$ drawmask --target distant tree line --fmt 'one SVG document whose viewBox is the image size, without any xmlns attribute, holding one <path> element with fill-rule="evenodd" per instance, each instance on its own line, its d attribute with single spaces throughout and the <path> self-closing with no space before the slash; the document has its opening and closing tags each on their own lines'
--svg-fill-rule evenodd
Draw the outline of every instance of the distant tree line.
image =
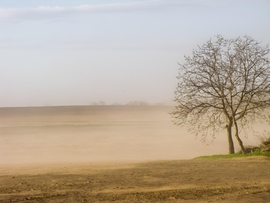
<svg viewBox="0 0 270 203">
<path fill-rule="evenodd" d="M 99 106 L 106 105 L 118 105 L 133 106 L 165 106 L 165 104 L 161 102 L 152 104 L 149 103 L 144 101 L 131 101 L 127 103 L 121 104 L 122 103 L 117 103 L 107 104 L 103 101 L 98 101 L 100 102 L 92 102 L 89 104 L 94 106 L 99 105 L 101 105 Z"/>
</svg>

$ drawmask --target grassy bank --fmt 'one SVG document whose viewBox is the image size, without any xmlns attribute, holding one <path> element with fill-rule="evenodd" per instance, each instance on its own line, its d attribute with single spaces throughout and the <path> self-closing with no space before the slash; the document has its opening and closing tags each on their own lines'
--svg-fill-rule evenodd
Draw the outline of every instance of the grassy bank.
<svg viewBox="0 0 270 203">
<path fill-rule="evenodd" d="M 260 151 L 262 150 L 258 149 L 253 152 L 244 154 L 241 153 L 229 154 L 214 155 L 208 156 L 202 156 L 195 158 L 198 159 L 212 159 L 229 158 L 237 158 L 250 157 L 255 156 L 253 157 L 260 156 L 270 157 L 270 152 L 262 152 Z"/>
</svg>

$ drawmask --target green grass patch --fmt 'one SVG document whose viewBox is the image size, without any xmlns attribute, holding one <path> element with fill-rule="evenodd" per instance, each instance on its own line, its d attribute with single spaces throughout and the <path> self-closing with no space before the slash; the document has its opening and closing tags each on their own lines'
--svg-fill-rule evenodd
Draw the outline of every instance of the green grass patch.
<svg viewBox="0 0 270 203">
<path fill-rule="evenodd" d="M 259 149 L 255 150 L 254 152 L 245 154 L 240 153 L 230 154 L 219 155 L 203 156 L 197 157 L 194 159 L 218 159 L 235 158 L 239 158 L 255 156 L 263 156 L 270 157 L 270 152 L 261 152 L 261 150 Z"/>
</svg>

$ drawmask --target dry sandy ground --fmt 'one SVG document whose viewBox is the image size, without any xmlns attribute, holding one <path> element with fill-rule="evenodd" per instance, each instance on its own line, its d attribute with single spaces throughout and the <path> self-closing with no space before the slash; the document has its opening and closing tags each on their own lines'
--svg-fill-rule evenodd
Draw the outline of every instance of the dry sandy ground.
<svg viewBox="0 0 270 203">
<path fill-rule="evenodd" d="M 241 202 L 245 203 L 262 202 L 270 202 L 270 158 L 258 157 L 241 159 L 243 158 L 216 160 L 202 160 L 162 161 L 156 162 L 134 163 L 94 164 L 58 164 L 30 165 L 26 166 L 10 165 L 1 166 L 0 179 L 0 202 L 27 202 L 31 203 L 38 202 L 64 203 L 85 202 L 185 202 Z"/>
</svg>

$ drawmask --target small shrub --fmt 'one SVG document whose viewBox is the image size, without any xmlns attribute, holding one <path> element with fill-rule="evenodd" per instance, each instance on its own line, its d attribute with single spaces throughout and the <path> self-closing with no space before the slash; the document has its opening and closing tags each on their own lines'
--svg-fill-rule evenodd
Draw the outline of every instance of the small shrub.
<svg viewBox="0 0 270 203">
<path fill-rule="evenodd" d="M 237 158 L 255 156 L 263 156 L 270 157 L 270 151 L 266 151 L 264 150 L 269 148 L 270 136 L 262 136 L 258 138 L 260 138 L 260 142 L 261 142 L 260 146 L 247 146 L 245 147 L 246 153 L 244 154 L 240 151 L 234 154 L 213 155 L 211 156 L 202 156 L 196 158 L 203 159 L 216 159 L 223 158 L 221 159 L 228 158 Z"/>
<path fill-rule="evenodd" d="M 245 149 L 245 153 L 252 153 L 261 148 L 257 146 L 246 146 Z M 240 151 L 237 153 L 241 153 L 241 151 Z"/>
</svg>

